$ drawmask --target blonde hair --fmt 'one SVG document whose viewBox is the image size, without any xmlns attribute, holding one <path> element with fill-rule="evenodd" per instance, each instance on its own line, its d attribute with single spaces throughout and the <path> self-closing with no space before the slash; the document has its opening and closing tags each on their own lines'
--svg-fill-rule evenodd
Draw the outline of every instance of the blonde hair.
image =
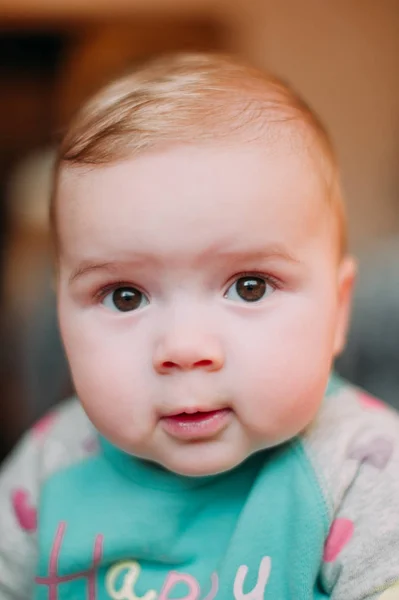
<svg viewBox="0 0 399 600">
<path fill-rule="evenodd" d="M 337 216 L 340 235 L 340 254 L 346 250 L 346 226 L 335 152 L 329 135 L 317 116 L 302 99 L 286 84 L 275 76 L 256 69 L 230 56 L 206 53 L 179 53 L 151 60 L 102 89 L 84 105 L 74 118 L 60 145 L 55 173 L 54 191 L 50 210 L 53 233 L 56 229 L 55 207 L 57 182 L 60 170 L 65 167 L 105 165 L 123 160 L 161 145 L 183 143 L 188 144 L 232 138 L 248 141 L 277 135 L 272 124 L 292 123 L 301 125 L 302 140 L 308 137 L 325 172 L 332 204 Z"/>
</svg>

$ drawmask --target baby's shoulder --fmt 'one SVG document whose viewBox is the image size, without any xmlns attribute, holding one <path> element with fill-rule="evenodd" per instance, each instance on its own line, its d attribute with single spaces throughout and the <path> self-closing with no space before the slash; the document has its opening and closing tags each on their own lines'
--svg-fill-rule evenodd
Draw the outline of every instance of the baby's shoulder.
<svg viewBox="0 0 399 600">
<path fill-rule="evenodd" d="M 0 473 L 0 571 L 2 575 L 1 589 L 14 591 L 15 597 L 31 597 L 32 592 L 31 588 L 35 570 L 37 553 L 36 542 L 38 515 L 42 486 L 56 473 L 90 457 L 97 452 L 95 431 L 75 398 L 62 404 L 44 417 L 29 430 L 3 464 Z"/>
<path fill-rule="evenodd" d="M 96 431 L 76 398 L 71 398 L 58 406 L 42 418 L 33 426 L 28 435 L 36 446 L 39 454 L 40 479 L 45 479 L 49 477 L 55 472 L 87 458 L 98 452 L 98 445 Z"/>
<path fill-rule="evenodd" d="M 48 413 L 30 428 L 10 455 L 4 461 L 0 474 L 0 484 L 3 490 L 9 479 L 13 483 L 14 478 L 22 482 L 31 482 L 32 486 L 38 490 L 45 481 L 57 472 L 90 457 L 98 452 L 97 436 L 94 428 L 76 398 L 72 398 L 60 404 Z"/>
<path fill-rule="evenodd" d="M 322 405 L 316 417 L 301 437 L 305 451 L 318 477 L 325 495 L 329 500 L 332 512 L 339 505 L 350 488 L 355 485 L 364 493 L 370 487 L 377 485 L 383 494 L 384 487 L 389 494 L 393 487 L 399 489 L 399 479 L 396 475 L 399 471 L 399 413 L 388 405 L 359 388 L 334 375 Z"/>
<path fill-rule="evenodd" d="M 27 431 L 15 448 L 2 464 L 0 483 L 4 484 L 9 476 L 34 481 L 38 487 L 55 472 L 68 467 L 96 453 L 98 449 L 96 432 L 76 398 L 71 398 L 58 405 L 43 417 Z"/>
</svg>

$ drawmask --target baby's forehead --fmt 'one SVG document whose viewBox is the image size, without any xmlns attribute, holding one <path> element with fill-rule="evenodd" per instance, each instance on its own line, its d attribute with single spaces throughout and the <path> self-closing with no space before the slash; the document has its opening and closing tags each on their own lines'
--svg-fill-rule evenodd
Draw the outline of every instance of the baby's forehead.
<svg viewBox="0 0 399 600">
<path fill-rule="evenodd" d="M 285 140 L 280 137 L 270 145 L 258 140 L 244 145 L 232 143 L 184 146 L 170 146 L 106 166 L 65 168 L 60 175 L 58 208 L 60 232 L 64 239 L 72 240 L 71 226 L 75 237 L 94 233 L 98 237 L 107 228 L 125 232 L 127 240 L 134 233 L 136 240 L 155 231 L 162 251 L 162 243 L 171 246 L 169 236 L 177 235 L 183 229 L 192 231 L 192 236 L 200 235 L 205 241 L 211 227 L 214 237 L 218 229 L 227 237 L 239 236 L 244 241 L 258 235 L 259 245 L 264 238 L 264 228 L 269 229 L 274 222 L 275 232 L 283 234 L 288 224 L 295 237 L 305 228 L 312 232 L 328 206 L 327 189 L 324 179 L 313 157 L 301 146 L 292 142 L 292 137 Z"/>
<path fill-rule="evenodd" d="M 254 165 L 254 171 L 261 169 L 267 170 L 269 163 L 278 163 L 284 167 L 284 179 L 300 175 L 304 179 L 329 184 L 327 172 L 323 161 L 306 128 L 291 124 L 276 124 L 266 132 L 248 131 L 239 136 L 189 143 L 169 142 L 161 143 L 144 152 L 128 155 L 121 160 L 113 161 L 98 165 L 61 163 L 58 172 L 56 192 L 63 196 L 60 192 L 67 189 L 70 194 L 77 187 L 81 188 L 90 187 L 91 182 L 97 179 L 107 180 L 107 174 L 111 173 L 114 182 L 126 180 L 126 173 L 130 170 L 132 178 L 143 180 L 147 177 L 150 183 L 156 179 L 158 174 L 165 174 L 165 169 L 170 169 L 169 181 L 184 179 L 185 169 L 189 168 L 194 175 L 199 175 L 202 171 L 219 169 L 219 179 L 230 179 L 232 174 L 231 168 L 239 169 L 242 180 L 250 179 L 252 175 L 249 165 Z M 192 180 L 192 186 L 198 185 L 198 181 Z M 266 187 L 269 181 L 265 178 L 263 183 Z"/>
</svg>

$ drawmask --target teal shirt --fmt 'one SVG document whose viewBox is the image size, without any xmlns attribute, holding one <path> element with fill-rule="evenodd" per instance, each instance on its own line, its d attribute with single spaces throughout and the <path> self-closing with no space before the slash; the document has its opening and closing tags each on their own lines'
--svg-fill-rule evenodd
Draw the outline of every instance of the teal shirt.
<svg viewBox="0 0 399 600">
<path fill-rule="evenodd" d="M 47 481 L 43 489 L 39 515 L 40 521 L 39 537 L 40 557 L 35 593 L 35 600 L 59 599 L 162 599 L 238 599 L 302 600 L 328 598 L 319 588 L 318 575 L 321 555 L 328 528 L 326 507 L 312 468 L 304 454 L 301 442 L 296 439 L 278 448 L 258 453 L 234 470 L 222 475 L 202 478 L 183 477 L 170 473 L 155 465 L 130 457 L 103 440 L 101 454 L 58 473 Z"/>
<path fill-rule="evenodd" d="M 102 438 L 97 446 L 98 436 L 76 399 L 66 403 L 28 432 L 0 473 L 0 600 L 322 600 L 399 600 L 399 416 L 362 391 L 333 377 L 322 405 L 313 422 L 298 437 L 278 447 L 257 453 L 233 470 L 217 476 L 197 478 L 178 476 L 156 465 L 127 455 Z"/>
</svg>

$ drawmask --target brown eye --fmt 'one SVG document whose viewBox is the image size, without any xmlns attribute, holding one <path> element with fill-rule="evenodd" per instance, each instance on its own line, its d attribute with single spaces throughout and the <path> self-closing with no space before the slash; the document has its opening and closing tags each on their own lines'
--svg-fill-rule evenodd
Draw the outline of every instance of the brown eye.
<svg viewBox="0 0 399 600">
<path fill-rule="evenodd" d="M 274 287 L 263 278 L 255 276 L 245 276 L 236 280 L 226 293 L 225 297 L 231 300 L 249 302 L 257 302 L 274 291 Z"/>
<path fill-rule="evenodd" d="M 127 312 L 136 310 L 145 306 L 149 303 L 147 297 L 140 291 L 133 287 L 119 287 L 105 296 L 103 303 L 107 308 L 121 312 Z"/>
</svg>

